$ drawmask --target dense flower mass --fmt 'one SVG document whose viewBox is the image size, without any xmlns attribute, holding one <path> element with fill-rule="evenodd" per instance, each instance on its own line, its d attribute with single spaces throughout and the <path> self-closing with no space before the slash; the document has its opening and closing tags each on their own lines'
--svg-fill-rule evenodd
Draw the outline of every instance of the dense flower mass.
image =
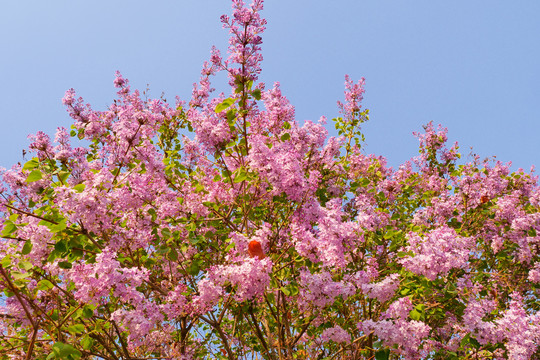
<svg viewBox="0 0 540 360">
<path fill-rule="evenodd" d="M 400 260 L 400 263 L 407 269 L 417 274 L 420 274 L 431 280 L 435 280 L 440 273 L 447 274 L 451 268 L 462 268 L 467 266 L 470 254 L 473 244 L 470 238 L 465 238 L 457 236 L 455 230 L 449 227 L 441 226 L 429 232 L 425 240 L 415 233 L 408 237 L 408 246 L 404 249 L 411 252 L 413 256 L 408 256 Z"/>
<path fill-rule="evenodd" d="M 447 147 L 447 129 L 428 123 L 419 137 L 420 154 L 393 170 L 384 158 L 363 152 L 361 124 L 369 119 L 368 109 L 362 109 L 364 82 L 345 78 L 345 101 L 338 103 L 340 116 L 332 120 L 339 136 L 329 136 L 325 120 L 296 122 L 295 111 L 276 82 L 271 88 L 260 82 L 262 36 L 267 22 L 260 16 L 264 1 L 232 0 L 232 15 L 220 18 L 230 35 L 226 58 L 214 47 L 189 100 L 170 104 L 160 99 L 144 99 L 119 72 L 114 81 L 118 96 L 105 111 L 95 110 L 70 88 L 62 100 L 74 122 L 70 130 L 59 128 L 53 140 L 41 131 L 30 137 L 32 158 L 1 173 L 0 230 L 0 359 L 408 359 L 539 359 L 540 327 L 540 189 L 534 172 L 510 171 L 510 165 L 478 158 L 462 163 L 457 144 Z M 212 79 L 220 72 L 226 72 L 231 93 L 213 96 Z"/>
</svg>

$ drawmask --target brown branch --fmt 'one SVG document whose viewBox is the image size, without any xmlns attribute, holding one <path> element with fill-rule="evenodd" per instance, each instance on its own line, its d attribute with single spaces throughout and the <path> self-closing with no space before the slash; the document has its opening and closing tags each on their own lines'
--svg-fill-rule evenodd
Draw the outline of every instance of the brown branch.
<svg viewBox="0 0 540 360">
<path fill-rule="evenodd" d="M 356 339 L 348 345 L 344 346 L 329 359 L 330 360 L 334 359 L 336 357 L 341 353 L 345 351 L 348 347 L 352 347 L 352 345 L 356 343 L 365 338 L 366 338 L 366 335 L 364 335 Z"/>
<path fill-rule="evenodd" d="M 40 219 L 47 222 L 57 225 L 58 225 L 58 222 L 40 216 L 23 210 L 19 209 L 7 204 L 1 204 L 4 205 L 6 207 L 11 209 L 22 214 L 36 218 Z"/>
<path fill-rule="evenodd" d="M 8 286 L 13 292 L 17 298 L 23 309 L 27 317 L 31 324 L 33 329 L 37 329 L 37 324 L 35 323 L 33 318 L 31 314 L 21 296 L 19 293 L 18 288 L 11 281 L 9 277 L 5 271 L 2 265 L 0 265 L 0 272 L 2 276 L 6 281 L 8 285 Z"/>
<path fill-rule="evenodd" d="M 128 359 L 131 359 L 127 346 L 115 321 L 112 321 L 112 323 L 115 329 L 117 334 L 123 350 L 125 354 Z"/>
<path fill-rule="evenodd" d="M 25 359 L 28 360 L 30 360 L 33 353 L 34 345 L 36 340 L 37 334 L 39 328 L 36 326 L 33 330 L 32 337 L 30 343 L 28 347 L 28 351 L 27 355 Z"/>
<path fill-rule="evenodd" d="M 262 344 L 266 351 L 267 352 L 270 354 L 268 345 L 265 340 L 261 330 L 260 329 L 258 325 L 258 323 L 253 312 L 252 304 L 251 303 L 248 310 L 250 315 L 253 322 L 254 327 L 256 332 L 257 337 L 260 339 Z"/>
<path fill-rule="evenodd" d="M 298 333 L 298 334 L 294 340 L 290 345 L 291 347 L 295 345 L 300 339 L 308 328 L 311 323 L 311 322 L 315 320 L 316 316 L 315 316 L 305 324 L 300 333 Z"/>
<path fill-rule="evenodd" d="M 222 340 L 226 351 L 229 357 L 229 359 L 234 359 L 234 354 L 229 346 L 227 337 L 226 336 L 221 328 L 217 322 L 209 319 L 201 315 L 199 318 L 204 321 L 210 325 L 217 331 L 219 336 Z"/>
</svg>

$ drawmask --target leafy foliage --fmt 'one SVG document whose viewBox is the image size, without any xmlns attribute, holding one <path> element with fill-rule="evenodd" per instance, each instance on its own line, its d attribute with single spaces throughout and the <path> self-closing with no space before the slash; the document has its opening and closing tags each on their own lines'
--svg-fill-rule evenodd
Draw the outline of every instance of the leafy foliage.
<svg viewBox="0 0 540 360">
<path fill-rule="evenodd" d="M 527 359 L 539 356 L 540 325 L 538 293 L 540 278 L 539 248 L 540 194 L 535 175 L 520 170 L 511 174 L 508 165 L 477 159 L 461 164 L 457 145 L 446 147 L 446 129 L 428 124 L 420 135 L 420 154 L 395 170 L 387 166 L 384 158 L 363 153 L 361 124 L 369 119 L 369 111 L 361 109 L 364 80 L 355 84 L 346 76 L 345 103 L 338 103 L 340 114 L 334 121 L 339 137 L 329 137 L 323 120 L 301 124 L 294 120 L 294 110 L 276 83 L 270 90 L 259 80 L 261 34 L 266 23 L 260 16 L 262 0 L 256 0 L 249 6 L 233 0 L 233 17 L 222 16 L 222 22 L 231 34 L 227 60 L 215 49 L 202 71 L 200 82 L 194 87 L 191 101 L 170 105 L 161 99 L 144 100 L 118 72 L 114 82 L 119 95 L 106 111 L 95 111 L 70 89 L 63 100 L 74 122 L 71 132 L 60 127 L 53 142 L 41 132 L 32 137 L 33 159 L 2 173 L 0 289 L 5 299 L 0 316 L 0 358 L 5 359 L 372 359 Z M 221 70 L 229 75 L 230 94 L 213 97 L 210 79 Z M 70 138 L 82 139 L 86 146 L 73 148 Z"/>
</svg>

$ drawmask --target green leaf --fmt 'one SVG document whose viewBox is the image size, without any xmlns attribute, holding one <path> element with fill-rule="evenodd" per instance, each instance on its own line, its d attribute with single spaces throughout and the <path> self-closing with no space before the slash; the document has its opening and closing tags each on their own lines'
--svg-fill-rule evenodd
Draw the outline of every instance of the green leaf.
<svg viewBox="0 0 540 360">
<path fill-rule="evenodd" d="M 31 241 L 29 240 L 27 240 L 24 245 L 21 251 L 22 254 L 25 255 L 29 254 L 31 252 L 33 245 Z"/>
<path fill-rule="evenodd" d="M 284 141 L 286 141 L 290 139 L 290 135 L 289 133 L 285 133 L 281 136 L 281 140 Z"/>
<path fill-rule="evenodd" d="M 421 318 L 421 313 L 415 309 L 413 309 L 409 314 L 409 315 L 413 321 L 414 320 L 419 321 Z"/>
<path fill-rule="evenodd" d="M 65 171 L 60 171 L 57 175 L 58 179 L 63 183 L 66 181 L 70 174 L 69 172 Z"/>
<path fill-rule="evenodd" d="M 71 269 L 72 267 L 72 266 L 71 262 L 66 261 L 62 261 L 58 263 L 58 266 L 63 269 Z"/>
<path fill-rule="evenodd" d="M 162 237 L 166 238 L 170 238 L 172 235 L 171 231 L 167 228 L 163 228 L 161 231 L 161 233 Z"/>
<path fill-rule="evenodd" d="M 195 187 L 195 191 L 198 192 L 203 192 L 205 188 L 204 187 L 202 184 L 197 184 Z"/>
<path fill-rule="evenodd" d="M 85 184 L 84 184 L 80 183 L 82 184 L 78 184 L 73 187 L 73 188 L 76 192 L 81 193 L 83 192 L 85 188 Z"/>
<path fill-rule="evenodd" d="M 289 129 L 291 128 L 291 124 L 288 122 L 284 122 L 283 124 L 283 128 L 288 130 Z"/>
<path fill-rule="evenodd" d="M 469 343 L 475 347 L 476 349 L 477 347 L 477 349 L 482 347 L 482 346 L 477 339 L 473 338 L 470 338 L 469 341 Z"/>
<path fill-rule="evenodd" d="M 76 324 L 68 327 L 68 332 L 73 333 L 71 334 L 76 334 L 84 332 L 85 328 L 85 326 L 81 324 Z"/>
<path fill-rule="evenodd" d="M 290 296 L 291 295 L 291 291 L 286 287 L 281 287 L 280 289 L 286 296 Z"/>
<path fill-rule="evenodd" d="M 90 306 L 86 305 L 83 309 L 83 317 L 87 319 L 91 318 L 94 314 L 93 310 Z"/>
<path fill-rule="evenodd" d="M 253 97 L 257 100 L 260 100 L 261 98 L 261 91 L 260 89 L 256 89 L 255 90 L 254 89 L 252 93 Z"/>
<path fill-rule="evenodd" d="M 23 167 L 23 170 L 31 170 L 39 166 L 39 162 L 38 158 L 33 158 L 27 162 Z"/>
<path fill-rule="evenodd" d="M 294 296 L 298 294 L 299 292 L 299 288 L 297 284 L 296 283 L 292 283 L 288 285 L 288 287 L 290 290 L 291 297 L 292 296 Z"/>
<path fill-rule="evenodd" d="M 246 180 L 247 178 L 247 174 L 245 170 L 244 169 L 240 169 L 236 175 L 233 181 L 235 182 L 233 183 L 238 183 Z"/>
<path fill-rule="evenodd" d="M 237 80 L 235 80 L 235 83 L 237 86 L 235 90 L 236 95 L 237 94 L 241 93 L 244 89 L 244 84 L 241 82 Z"/>
<path fill-rule="evenodd" d="M 161 247 L 156 250 L 156 253 L 161 254 L 168 254 L 170 252 L 171 248 L 169 247 Z"/>
<path fill-rule="evenodd" d="M 12 272 L 12 277 L 16 280 L 20 280 L 29 277 L 31 274 L 28 272 L 22 273 L 15 271 Z"/>
<path fill-rule="evenodd" d="M 200 266 L 198 262 L 197 261 L 193 261 L 191 265 L 188 270 L 189 274 L 193 275 L 194 276 L 198 275 L 198 274 L 200 270 Z"/>
<path fill-rule="evenodd" d="M 380 350 L 375 353 L 375 360 L 387 360 L 389 359 L 390 351 L 389 349 L 383 349 L 385 350 Z"/>
<path fill-rule="evenodd" d="M 410 289 L 408 288 L 404 288 L 404 289 L 400 291 L 401 295 L 405 295 L 409 293 L 410 291 Z"/>
<path fill-rule="evenodd" d="M 26 182 L 30 183 L 33 182 L 37 181 L 43 178 L 41 171 L 37 170 L 33 170 L 28 176 L 26 180 Z"/>
<path fill-rule="evenodd" d="M 193 236 L 190 236 L 189 240 L 191 244 L 195 245 L 201 242 L 202 241 L 204 241 L 204 237 L 200 236 L 196 236 L 192 235 Z"/>
<path fill-rule="evenodd" d="M 55 224 L 53 224 L 50 226 L 49 227 L 50 231 L 55 233 L 60 232 L 66 229 L 67 228 L 67 224 L 66 223 L 67 219 L 62 219 L 59 223 Z"/>
<path fill-rule="evenodd" d="M 81 358 L 82 354 L 79 350 L 75 349 L 73 346 L 59 342 L 58 342 L 53 345 L 53 354 L 59 359 L 67 359 L 65 360 L 72 359 L 77 360 Z M 49 354 L 49 356 L 47 359 L 51 358 Z"/>
<path fill-rule="evenodd" d="M 234 127 L 234 121 L 236 118 L 236 114 L 237 110 L 235 109 L 229 109 L 226 114 L 228 123 L 229 125 L 233 125 Z"/>
<path fill-rule="evenodd" d="M 170 252 L 167 255 L 168 259 L 172 261 L 177 261 L 178 259 L 178 253 L 175 248 L 171 248 Z"/>
<path fill-rule="evenodd" d="M 31 262 L 27 261 L 19 261 L 18 266 L 20 266 L 18 267 L 27 271 L 31 269 L 33 266 L 33 264 Z"/>
<path fill-rule="evenodd" d="M 48 280 L 45 279 L 38 282 L 36 288 L 39 290 L 45 291 L 53 288 L 55 286 Z"/>
<path fill-rule="evenodd" d="M 55 250 L 61 253 L 63 253 L 67 251 L 67 246 L 65 240 L 61 240 L 54 245 Z"/>
<path fill-rule="evenodd" d="M 6 268 L 10 267 L 11 263 L 11 256 L 12 255 L 8 254 L 1 260 L 0 261 L 0 265 L 1 263 L 2 267 Z"/>
<path fill-rule="evenodd" d="M 94 341 L 91 337 L 87 335 L 88 336 L 84 336 L 81 341 L 81 344 L 84 350 L 89 350 L 92 348 Z"/>
<path fill-rule="evenodd" d="M 11 235 L 17 228 L 15 224 L 14 224 L 10 221 L 5 221 L 3 225 L 4 225 L 1 236 L 4 237 Z"/>
<path fill-rule="evenodd" d="M 228 98 L 224 100 L 222 102 L 216 106 L 215 111 L 217 113 L 219 113 L 224 110 L 228 108 L 234 103 L 234 99 Z"/>
</svg>

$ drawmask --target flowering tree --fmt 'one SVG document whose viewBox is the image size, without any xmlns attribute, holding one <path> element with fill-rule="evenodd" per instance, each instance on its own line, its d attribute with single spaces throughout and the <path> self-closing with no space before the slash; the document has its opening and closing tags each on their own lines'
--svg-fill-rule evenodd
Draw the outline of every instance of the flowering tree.
<svg viewBox="0 0 540 360">
<path fill-rule="evenodd" d="M 192 100 L 169 105 L 163 100 L 143 100 L 119 73 L 114 81 L 119 96 L 106 111 L 95 111 L 69 90 L 63 100 L 74 122 L 71 133 L 60 127 L 53 142 L 42 132 L 33 136 L 30 148 L 36 157 L 2 173 L 1 203 L 0 286 L 5 299 L 0 316 L 0 358 L 5 359 L 511 359 L 529 359 L 539 355 L 540 327 L 539 305 L 540 191 L 535 177 L 520 170 L 511 174 L 508 165 L 477 159 L 458 165 L 458 147 L 446 147 L 446 130 L 428 123 L 420 135 L 420 154 L 394 171 L 382 158 L 361 152 L 361 124 L 368 119 L 368 110 L 362 110 L 363 80 L 356 84 L 346 78 L 345 103 L 338 103 L 342 116 L 333 120 L 340 136 L 329 138 L 324 121 L 296 123 L 292 106 L 282 94 L 278 83 L 268 89 L 259 81 L 261 34 L 266 23 L 260 16 L 262 0 L 247 6 L 240 0 L 233 0 L 233 16 L 220 18 L 231 35 L 226 59 L 214 48 L 209 62 L 204 64 L 200 82 L 194 86 Z M 227 71 L 231 94 L 212 97 L 210 80 L 219 71 Z M 87 147 L 71 147 L 70 136 L 81 138 Z"/>
</svg>

